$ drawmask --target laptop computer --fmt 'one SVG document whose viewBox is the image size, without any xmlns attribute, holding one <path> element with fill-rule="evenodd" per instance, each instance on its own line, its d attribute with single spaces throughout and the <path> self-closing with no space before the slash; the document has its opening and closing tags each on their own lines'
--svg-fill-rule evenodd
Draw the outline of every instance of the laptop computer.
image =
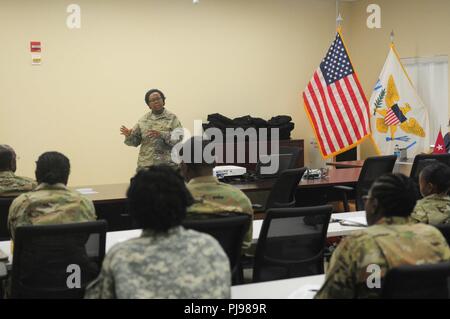
<svg viewBox="0 0 450 319">
<path fill-rule="evenodd" d="M 256 166 L 256 174 L 257 178 L 275 178 L 279 176 L 284 170 L 291 168 L 292 158 L 293 154 L 271 154 L 269 155 L 261 155 Z M 276 165 L 276 161 L 278 161 L 278 168 L 272 174 L 273 169 L 270 165 Z M 270 173 L 265 173 L 266 170 L 270 170 Z"/>
</svg>

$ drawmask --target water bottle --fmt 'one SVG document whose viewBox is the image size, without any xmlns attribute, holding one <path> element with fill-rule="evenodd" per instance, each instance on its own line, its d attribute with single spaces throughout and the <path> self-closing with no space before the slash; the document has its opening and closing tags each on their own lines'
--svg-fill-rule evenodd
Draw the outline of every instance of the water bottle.
<svg viewBox="0 0 450 319">
<path fill-rule="evenodd" d="M 398 144 L 396 144 L 394 150 L 394 154 L 397 158 L 398 160 L 400 157 L 400 149 Z"/>
</svg>

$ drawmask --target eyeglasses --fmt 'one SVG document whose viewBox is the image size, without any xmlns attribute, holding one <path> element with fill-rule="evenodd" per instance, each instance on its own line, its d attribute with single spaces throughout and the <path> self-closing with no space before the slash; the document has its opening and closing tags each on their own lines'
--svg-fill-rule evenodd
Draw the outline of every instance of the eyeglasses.
<svg viewBox="0 0 450 319">
<path fill-rule="evenodd" d="M 160 97 L 155 99 L 149 100 L 148 99 L 149 104 L 152 103 L 158 102 L 162 100 L 162 98 Z"/>
<path fill-rule="evenodd" d="M 370 199 L 372 199 L 372 197 L 368 195 L 364 195 L 361 197 L 364 202 L 366 202 Z"/>
</svg>

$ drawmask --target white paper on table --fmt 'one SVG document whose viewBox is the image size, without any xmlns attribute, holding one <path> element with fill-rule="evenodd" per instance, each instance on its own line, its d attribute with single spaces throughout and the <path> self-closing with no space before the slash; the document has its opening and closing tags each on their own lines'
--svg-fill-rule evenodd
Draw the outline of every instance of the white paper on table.
<svg viewBox="0 0 450 319">
<path fill-rule="evenodd" d="M 319 285 L 304 285 L 290 294 L 287 299 L 313 299 L 320 287 Z"/>
<path fill-rule="evenodd" d="M 356 223 L 360 224 L 367 225 L 367 222 L 366 217 L 362 216 L 357 216 L 353 217 L 337 217 L 333 219 L 341 221 L 347 221 Z"/>
<path fill-rule="evenodd" d="M 84 195 L 93 194 L 97 194 L 98 192 L 93 190 L 92 188 L 79 188 L 81 189 L 77 189 L 75 190 Z"/>
</svg>

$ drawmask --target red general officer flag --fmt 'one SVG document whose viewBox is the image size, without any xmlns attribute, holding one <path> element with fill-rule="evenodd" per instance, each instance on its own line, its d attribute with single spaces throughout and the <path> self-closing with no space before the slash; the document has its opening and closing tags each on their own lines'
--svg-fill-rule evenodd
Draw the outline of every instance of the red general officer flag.
<svg viewBox="0 0 450 319">
<path fill-rule="evenodd" d="M 440 130 L 437 137 L 434 148 L 433 153 L 434 154 L 445 154 L 446 152 L 446 150 L 443 136 L 441 130 Z"/>
</svg>

